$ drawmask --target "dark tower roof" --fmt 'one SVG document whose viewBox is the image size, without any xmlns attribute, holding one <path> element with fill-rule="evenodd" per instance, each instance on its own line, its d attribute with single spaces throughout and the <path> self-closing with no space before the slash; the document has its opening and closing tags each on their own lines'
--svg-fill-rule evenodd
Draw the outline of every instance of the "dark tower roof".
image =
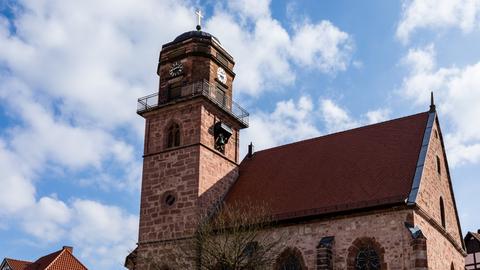
<svg viewBox="0 0 480 270">
<path fill-rule="evenodd" d="M 184 32 L 184 33 L 178 36 L 171 42 L 164 44 L 163 47 L 168 46 L 173 44 L 178 43 L 191 38 L 200 38 L 213 39 L 220 44 L 221 44 L 219 40 L 214 36 L 207 32 L 201 31 L 187 31 L 189 32 Z"/>
</svg>

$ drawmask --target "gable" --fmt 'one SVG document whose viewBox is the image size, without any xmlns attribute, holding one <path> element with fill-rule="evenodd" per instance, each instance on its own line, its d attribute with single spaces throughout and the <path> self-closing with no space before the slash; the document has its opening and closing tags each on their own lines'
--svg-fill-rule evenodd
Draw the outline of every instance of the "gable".
<svg viewBox="0 0 480 270">
<path fill-rule="evenodd" d="M 265 205 L 270 213 L 278 219 L 283 219 L 351 210 L 383 205 L 404 204 L 412 188 L 412 184 L 429 114 L 426 112 L 410 116 L 291 144 L 257 152 L 250 158 L 245 158 L 240 165 L 239 176 L 226 198 L 226 203 L 246 203 Z"/>
<path fill-rule="evenodd" d="M 437 114 L 432 112 L 430 115 L 431 122 L 430 131 L 426 133 L 426 138 L 428 142 L 424 154 L 424 160 L 421 172 L 420 180 L 417 187 L 419 193 L 412 199 L 411 195 L 408 202 L 415 204 L 434 221 L 439 229 L 448 233 L 459 246 L 464 246 L 462 236 L 450 174 L 442 135 Z"/>
<path fill-rule="evenodd" d="M 65 251 L 60 254 L 47 268 L 44 269 L 46 270 L 87 270 L 87 268 L 74 256 L 70 252 L 65 250 Z"/>
<path fill-rule="evenodd" d="M 31 262 L 26 261 L 18 260 L 7 258 L 5 258 L 0 266 L 0 269 L 3 269 L 7 265 L 12 270 L 24 270 Z"/>
</svg>

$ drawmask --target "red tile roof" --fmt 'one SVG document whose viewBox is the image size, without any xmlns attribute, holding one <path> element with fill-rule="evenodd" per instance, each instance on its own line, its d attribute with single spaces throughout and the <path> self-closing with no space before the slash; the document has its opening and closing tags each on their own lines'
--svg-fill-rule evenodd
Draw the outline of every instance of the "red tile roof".
<svg viewBox="0 0 480 270">
<path fill-rule="evenodd" d="M 239 177 L 225 198 L 226 204 L 233 203 L 238 204 L 244 202 L 267 205 L 268 211 L 278 219 L 282 219 L 337 212 L 394 203 L 404 203 L 410 192 L 428 118 L 428 112 L 410 116 L 286 145 L 257 152 L 250 158 L 245 158 L 240 165 Z"/>
<path fill-rule="evenodd" d="M 19 260 L 14 259 L 6 258 L 5 259 L 10 267 L 13 269 L 11 270 L 22 270 L 26 269 L 26 267 L 32 262 Z"/>
<path fill-rule="evenodd" d="M 72 253 L 67 250 L 64 250 L 61 254 L 61 255 L 56 258 L 45 270 L 87 270 L 87 269 L 79 260 L 74 257 Z"/>
<path fill-rule="evenodd" d="M 38 259 L 34 262 L 29 265 L 25 270 L 43 270 L 47 268 L 60 254 L 63 250 L 58 250 L 60 251 L 57 251 L 42 257 Z"/>
<path fill-rule="evenodd" d="M 14 269 L 11 270 L 88 270 L 78 259 L 76 259 L 73 255 L 69 249 L 65 248 L 47 255 L 40 258 L 33 262 L 22 261 L 11 259 L 6 258 L 8 264 Z"/>
</svg>

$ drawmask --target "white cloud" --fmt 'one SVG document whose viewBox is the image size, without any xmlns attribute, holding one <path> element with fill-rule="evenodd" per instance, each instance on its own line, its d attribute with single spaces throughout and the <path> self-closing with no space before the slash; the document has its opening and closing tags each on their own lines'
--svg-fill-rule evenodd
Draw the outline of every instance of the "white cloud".
<svg viewBox="0 0 480 270">
<path fill-rule="evenodd" d="M 51 242 L 61 240 L 65 235 L 65 229 L 63 226 L 70 221 L 71 215 L 70 210 L 65 203 L 54 198 L 48 197 L 42 197 L 36 204 L 23 213 L 21 217 L 23 226 L 26 232 L 34 236 L 42 241 Z"/>
<path fill-rule="evenodd" d="M 245 18 L 256 19 L 267 17 L 270 17 L 270 7 L 271 0 L 229 0 L 228 3 L 229 9 L 237 13 Z"/>
<path fill-rule="evenodd" d="M 345 110 L 341 108 L 330 99 L 325 99 L 320 101 L 320 108 L 322 117 L 325 123 L 326 128 L 329 132 L 333 132 L 347 129 L 359 126 L 359 123 L 351 118 Z"/>
<path fill-rule="evenodd" d="M 316 24 L 305 23 L 298 28 L 293 38 L 290 52 L 291 56 L 298 64 L 316 68 L 323 72 L 333 72 L 345 70 L 350 63 L 350 59 L 353 48 L 353 43 L 350 36 L 336 27 L 330 21 L 322 21 Z"/>
<path fill-rule="evenodd" d="M 250 127 L 241 133 L 241 156 L 243 157 L 246 152 L 247 146 L 252 141 L 256 150 L 260 150 L 284 144 L 319 136 L 322 134 L 335 132 L 352 128 L 367 124 L 371 124 L 386 120 L 389 117 L 390 111 L 386 109 L 380 109 L 369 111 L 356 119 L 348 114 L 346 109 L 341 107 L 331 99 L 320 99 L 317 105 L 314 103 L 309 96 L 302 96 L 297 100 L 289 100 L 281 101 L 277 103 L 273 112 L 256 111 L 250 118 Z"/>
<path fill-rule="evenodd" d="M 418 73 L 432 70 L 436 64 L 435 53 L 435 49 L 433 44 L 431 44 L 421 49 L 410 49 L 407 54 L 402 60 L 403 64 L 408 65 L 412 71 Z"/>
<path fill-rule="evenodd" d="M 9 136 L 9 146 L 30 170 L 40 171 L 47 161 L 73 169 L 79 169 L 91 166 L 100 168 L 103 160 L 110 157 L 121 163 L 133 162 L 133 150 L 131 146 L 122 141 L 117 140 L 112 134 L 105 130 L 92 126 L 73 125 L 65 120 L 55 116 L 48 106 L 35 101 L 29 89 L 19 81 L 4 79 L 0 89 L 0 98 L 7 100 L 18 100 L 18 103 L 10 103 L 5 107 L 20 118 L 23 122 L 8 132 Z"/>
<path fill-rule="evenodd" d="M 389 109 L 376 109 L 378 110 L 368 111 L 365 115 L 367 125 L 368 124 L 372 124 L 382 122 L 388 120 L 391 112 Z"/>
<path fill-rule="evenodd" d="M 35 188 L 28 178 L 30 172 L 25 170 L 24 166 L 18 166 L 23 163 L 16 155 L 7 149 L 4 142 L 0 139 L 0 185 L 3 191 L 0 197 L 0 217 L 19 212 L 22 210 L 27 208 L 34 204 L 35 200 Z M 14 170 L 11 168 L 17 168 Z"/>
<path fill-rule="evenodd" d="M 236 58 L 236 74 L 235 85 L 236 91 L 253 95 L 257 95 L 268 90 L 272 90 L 276 87 L 292 84 L 295 80 L 297 69 L 313 69 L 329 74 L 344 70 L 350 65 L 353 48 L 353 41 L 350 35 L 328 21 L 321 21 L 317 23 L 304 22 L 298 23 L 290 33 L 276 19 L 272 18 L 270 13 L 265 10 L 270 1 L 234 1 L 226 8 L 218 7 L 213 16 L 206 22 L 206 29 L 218 37 L 227 50 Z M 248 6 L 258 4 L 261 9 L 252 9 Z M 241 18 L 240 23 L 232 13 Z"/>
<path fill-rule="evenodd" d="M 315 127 L 314 106 L 310 97 L 306 96 L 301 96 L 297 102 L 291 100 L 281 101 L 276 104 L 275 110 L 271 113 L 267 113 L 258 111 L 253 114 L 250 119 L 250 127 L 242 133 L 242 144 L 245 145 L 241 148 L 242 156 L 246 149 L 246 145 L 253 141 L 256 150 L 259 150 L 291 142 L 316 136 L 320 134 L 319 130 Z"/>
<path fill-rule="evenodd" d="M 72 117 L 77 121 L 99 124 L 104 128 L 113 128 L 119 125 L 127 126 L 131 124 L 136 125 L 140 122 L 134 112 L 136 98 L 155 91 L 157 78 L 155 71 L 160 45 L 170 40 L 193 25 L 194 17 L 190 10 L 177 1 L 145 1 L 140 5 L 134 1 L 104 1 L 100 3 L 93 1 L 70 2 L 51 0 L 49 1 L 25 1 L 21 2 L 26 11 L 19 13 L 15 20 L 16 34 L 10 35 L 4 19 L 0 32 L 0 61 L 28 87 L 33 89 L 39 94 L 45 94 L 55 98 L 63 114 Z M 161 27 L 168 24 L 169 28 Z M 158 35 L 158 29 L 163 29 Z"/>
<path fill-rule="evenodd" d="M 425 106 L 429 100 L 430 91 L 434 91 L 437 105 L 440 115 L 446 118 L 448 124 L 452 127 L 448 129 L 450 133 L 446 134 L 445 138 L 450 161 L 452 165 L 461 164 L 465 162 L 476 162 L 480 161 L 480 126 L 475 124 L 478 120 L 478 115 L 480 115 L 480 109 L 477 105 L 480 101 L 480 62 L 460 68 L 456 67 L 438 67 L 435 63 L 435 50 L 433 46 L 428 46 L 425 48 L 411 49 L 402 61 L 411 71 L 409 75 L 403 81 L 400 94 L 407 99 L 414 101 L 415 104 Z"/>
<path fill-rule="evenodd" d="M 403 7 L 402 17 L 397 28 L 396 36 L 403 42 L 407 43 L 412 33 L 421 28 L 442 29 L 453 27 L 459 28 L 466 32 L 472 31 L 472 29 L 479 26 L 480 12 L 480 2 L 476 0 L 404 0 Z"/>
<path fill-rule="evenodd" d="M 384 121 L 388 119 L 390 115 L 390 110 L 381 108 L 374 110 L 369 111 L 362 115 L 356 118 L 352 117 L 345 108 L 340 107 L 337 103 L 330 99 L 321 99 L 319 107 L 321 117 L 323 120 L 325 128 L 328 133 L 336 132 L 353 128 L 369 124 L 373 124 Z"/>
<path fill-rule="evenodd" d="M 90 200 L 75 200 L 72 206 L 72 210 L 74 217 L 72 221 L 73 225 L 69 233 L 71 241 L 80 249 L 80 256 L 88 259 L 92 266 L 101 269 L 119 269 L 123 264 L 124 258 L 128 255 L 128 251 L 134 248 L 138 234 L 138 217 L 127 213 L 118 207 L 106 205 Z"/>
<path fill-rule="evenodd" d="M 233 16 L 226 12 L 217 12 L 207 23 L 207 29 L 218 37 L 227 50 L 235 57 L 236 62 L 235 71 L 237 75 L 235 79 L 235 91 L 249 94 L 256 95 L 278 84 L 283 85 L 292 83 L 296 76 L 290 66 L 287 49 L 290 43 L 289 36 L 285 29 L 275 20 L 264 18 L 255 21 L 255 29 L 251 32 L 249 32 L 235 21 Z"/>
</svg>

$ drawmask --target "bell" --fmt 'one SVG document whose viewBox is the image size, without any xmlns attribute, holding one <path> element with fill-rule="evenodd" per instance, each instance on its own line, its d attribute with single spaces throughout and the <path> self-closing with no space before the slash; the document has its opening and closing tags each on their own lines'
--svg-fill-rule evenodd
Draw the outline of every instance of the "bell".
<svg viewBox="0 0 480 270">
<path fill-rule="evenodd" d="M 226 144 L 227 142 L 223 134 L 219 134 L 217 138 L 216 143 L 217 145 L 221 145 L 222 146 Z"/>
</svg>

